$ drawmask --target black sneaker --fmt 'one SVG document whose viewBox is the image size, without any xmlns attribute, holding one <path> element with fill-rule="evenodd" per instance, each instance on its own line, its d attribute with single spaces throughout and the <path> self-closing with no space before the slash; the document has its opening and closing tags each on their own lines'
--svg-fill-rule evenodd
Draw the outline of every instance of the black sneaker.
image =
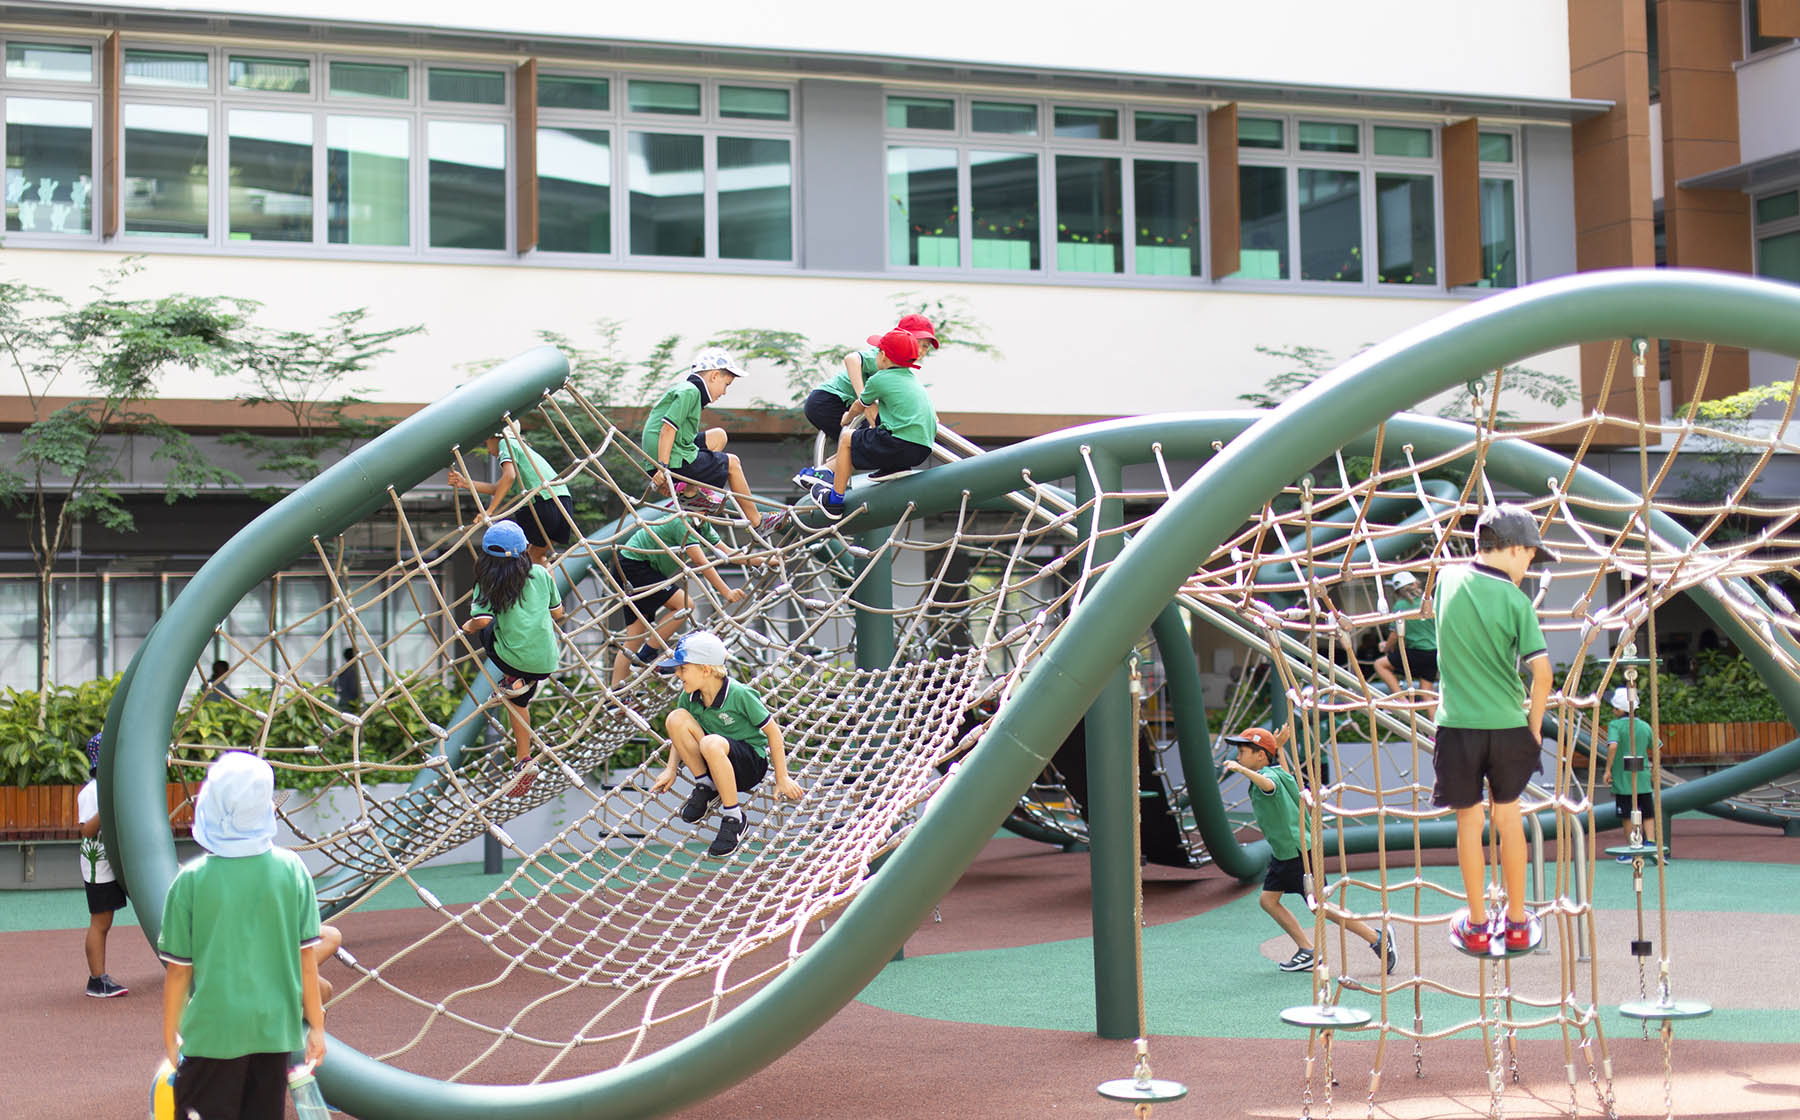
<svg viewBox="0 0 1800 1120">
<path fill-rule="evenodd" d="M 641 665 L 653 665 L 659 658 L 659 651 L 647 642 L 633 654 L 634 659 Z"/>
<path fill-rule="evenodd" d="M 916 468 L 901 468 L 890 470 L 877 470 L 866 476 L 869 483 L 877 483 L 894 480 L 910 476 L 918 472 Z"/>
<path fill-rule="evenodd" d="M 1397 955 L 1393 942 L 1391 930 L 1384 928 L 1378 935 L 1377 940 L 1370 945 L 1378 960 L 1385 959 L 1385 969 L 1388 974 L 1392 974 L 1397 966 Z"/>
<path fill-rule="evenodd" d="M 1313 951 L 1309 949 L 1298 949 L 1290 959 L 1277 967 L 1283 972 L 1300 972 L 1309 970 L 1313 965 L 1315 958 Z"/>
<path fill-rule="evenodd" d="M 746 823 L 742 817 L 731 812 L 727 812 L 722 817 L 718 834 L 707 850 L 710 857 L 723 857 L 731 854 L 738 848 Z"/>
<path fill-rule="evenodd" d="M 827 516 L 834 519 L 843 516 L 844 500 L 842 496 L 835 493 L 831 486 L 823 484 L 818 484 L 813 487 L 811 494 L 812 499 Z"/>
<path fill-rule="evenodd" d="M 713 807 L 719 800 L 719 795 L 715 787 L 707 783 L 697 783 L 680 810 L 680 820 L 690 824 L 695 824 L 705 819 Z"/>
<path fill-rule="evenodd" d="M 90 977 L 87 983 L 85 994 L 95 998 L 112 998 L 126 995 L 130 989 L 118 983 L 107 973 L 97 977 Z"/>
</svg>

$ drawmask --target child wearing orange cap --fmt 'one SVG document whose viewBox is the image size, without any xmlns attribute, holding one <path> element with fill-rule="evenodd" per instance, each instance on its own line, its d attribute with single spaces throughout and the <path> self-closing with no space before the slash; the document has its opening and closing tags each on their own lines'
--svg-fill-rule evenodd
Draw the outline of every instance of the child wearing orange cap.
<svg viewBox="0 0 1800 1120">
<path fill-rule="evenodd" d="M 856 403 L 845 412 L 845 419 L 851 422 L 866 411 L 869 424 L 840 432 L 834 465 L 829 472 L 815 470 L 811 476 L 813 500 L 831 517 L 841 516 L 845 489 L 853 469 L 871 470 L 878 476 L 907 472 L 923 464 L 931 454 L 937 431 L 936 414 L 927 391 L 911 372 L 917 368 L 922 348 L 917 336 L 899 327 L 869 340 L 878 350 L 874 374 L 869 377 Z"/>
</svg>

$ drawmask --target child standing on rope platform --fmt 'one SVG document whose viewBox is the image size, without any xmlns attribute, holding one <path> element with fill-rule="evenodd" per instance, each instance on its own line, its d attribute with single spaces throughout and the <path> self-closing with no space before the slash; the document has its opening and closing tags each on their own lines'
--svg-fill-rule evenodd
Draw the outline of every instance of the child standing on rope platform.
<svg viewBox="0 0 1800 1120">
<path fill-rule="evenodd" d="M 761 782 L 773 766 L 776 796 L 797 801 L 804 792 L 789 776 L 782 732 L 759 696 L 744 684 L 730 679 L 725 668 L 729 655 L 723 640 L 703 629 L 686 635 L 657 669 L 674 672 L 681 691 L 676 708 L 669 713 L 666 725 L 672 748 L 670 762 L 651 786 L 654 793 L 671 789 L 683 765 L 697 782 L 678 815 L 686 823 L 699 824 L 717 803 L 722 810 L 719 832 L 707 851 L 711 857 L 724 857 L 737 849 L 747 824 L 739 799 Z"/>
<path fill-rule="evenodd" d="M 1394 574 L 1391 581 L 1396 609 L 1408 616 L 1396 620 L 1394 628 L 1384 643 L 1384 653 L 1374 662 L 1374 670 L 1387 687 L 1390 694 L 1400 691 L 1398 671 L 1403 670 L 1414 680 L 1435 682 L 1438 678 L 1436 625 L 1433 619 L 1424 617 L 1420 608 L 1423 589 L 1417 577 L 1409 571 Z"/>
<path fill-rule="evenodd" d="M 1302 853 L 1304 842 L 1302 797 L 1295 776 L 1282 766 L 1281 747 L 1292 731 L 1286 725 L 1279 736 L 1263 728 L 1251 728 L 1239 734 L 1225 736 L 1223 741 L 1238 748 L 1238 759 L 1225 761 L 1225 771 L 1243 775 L 1249 783 L 1252 813 L 1271 850 L 1259 905 L 1296 944 L 1295 954 L 1277 967 L 1286 972 L 1304 972 L 1315 964 L 1315 953 L 1304 927 L 1282 902 L 1282 895 L 1292 893 L 1308 897 Z M 1378 932 L 1360 920 L 1342 915 L 1327 905 L 1325 917 L 1366 942 L 1389 974 L 1398 966 L 1390 932 Z"/>
<path fill-rule="evenodd" d="M 157 948 L 166 965 L 163 1029 L 166 1056 L 176 1070 L 174 1085 L 176 1116 L 279 1120 L 285 1114 L 290 1056 L 303 1049 L 306 1062 L 317 1062 L 325 1056 L 324 1012 L 317 968 L 322 930 L 311 877 L 297 854 L 274 847 L 273 771 L 262 758 L 233 750 L 213 764 L 196 801 L 192 834 L 207 853 L 183 866 L 172 881 L 165 900 Z"/>
<path fill-rule="evenodd" d="M 1650 767 L 1650 750 L 1657 742 L 1654 730 L 1648 722 L 1634 716 L 1636 697 L 1629 688 L 1620 686 L 1612 694 L 1611 703 L 1618 716 L 1609 723 L 1606 732 L 1609 753 L 1601 781 L 1611 783 L 1621 827 L 1630 829 L 1633 810 L 1640 813 L 1644 842 L 1653 848 L 1658 842 L 1658 822 L 1654 812 L 1654 775 Z M 1623 854 L 1616 857 L 1617 863 L 1632 863 L 1633 856 Z"/>
<path fill-rule="evenodd" d="M 843 513 L 843 497 L 853 469 L 872 470 L 874 479 L 909 472 L 928 460 L 937 436 L 937 417 L 928 392 L 914 375 L 921 352 L 920 340 L 908 331 L 897 328 L 871 340 L 879 348 L 877 371 L 869 378 L 857 403 L 846 414 L 845 419 L 852 422 L 866 408 L 869 424 L 841 432 L 832 470 L 816 472 L 811 496 L 826 514 L 835 518 Z"/>
<path fill-rule="evenodd" d="M 550 543 L 566 548 L 572 542 L 574 530 L 568 502 L 570 492 L 568 486 L 553 481 L 555 473 L 546 460 L 521 439 L 503 431 L 487 438 L 486 448 L 499 464 L 499 476 L 494 482 L 476 482 L 453 469 L 448 472 L 447 482 L 451 487 L 491 496 L 485 516 L 490 521 L 514 494 L 538 494 L 530 506 L 514 512 L 510 517 L 524 530 L 528 543 L 528 554 L 533 563 L 547 563 Z"/>
<path fill-rule="evenodd" d="M 1433 803 L 1456 810 L 1458 862 L 1470 906 L 1452 921 L 1451 944 L 1470 954 L 1525 952 L 1542 941 L 1542 925 L 1526 906 L 1526 849 L 1519 799 L 1540 766 L 1542 723 L 1552 683 L 1547 647 L 1533 605 L 1519 586 L 1531 565 L 1556 558 L 1542 543 L 1537 525 L 1528 510 L 1502 504 L 1482 512 L 1475 529 L 1475 562 L 1446 569 L 1439 584 L 1437 626 L 1441 680 Z M 1484 781 L 1500 850 L 1501 876 L 1506 898 L 1505 928 L 1491 927 L 1484 896 Z M 1533 675 L 1529 698 L 1519 675 L 1523 664 Z"/>
<path fill-rule="evenodd" d="M 664 648 L 690 602 L 681 577 L 682 561 L 703 576 L 726 603 L 737 603 L 745 597 L 743 589 L 728 587 L 702 548 L 709 545 L 720 559 L 732 559 L 715 528 L 704 520 L 694 527 L 683 514 L 670 511 L 655 520 L 645 515 L 642 527 L 627 538 L 616 553 L 615 574 L 625 591 L 632 618 L 612 668 L 611 687 L 618 688 L 628 678 L 632 657 L 645 666 L 654 662 L 657 648 Z M 651 637 L 628 656 L 627 650 L 648 633 Z"/>
<path fill-rule="evenodd" d="M 642 446 L 655 457 L 652 481 L 654 488 L 672 496 L 692 482 L 703 488 L 729 488 L 751 529 L 775 529 L 787 516 L 783 509 L 765 515 L 752 499 L 739 456 L 725 452 L 728 436 L 724 428 L 711 428 L 702 433 L 699 427 L 703 408 L 721 399 L 745 371 L 721 348 L 702 349 L 681 380 L 664 392 L 648 414 L 642 436 Z"/>
<path fill-rule="evenodd" d="M 883 367 L 878 336 L 869 336 L 868 347 L 847 353 L 843 359 L 844 370 L 830 378 L 810 393 L 803 403 L 803 411 L 806 417 L 823 436 L 834 453 L 841 436 L 846 414 L 855 406 L 857 414 L 861 412 L 860 401 L 865 388 L 865 379 Z M 895 329 L 906 331 L 917 339 L 921 348 L 921 359 L 929 352 L 935 352 L 939 345 L 933 326 L 926 316 L 916 313 L 902 316 Z M 794 477 L 795 484 L 809 488 L 818 481 L 829 481 L 832 471 L 822 467 L 807 467 Z"/>
<path fill-rule="evenodd" d="M 500 675 L 495 691 L 504 701 L 515 748 L 514 775 L 505 796 L 522 797 L 533 783 L 536 766 L 531 760 L 530 701 L 540 682 L 554 674 L 561 664 L 556 623 L 565 616 L 551 571 L 527 558 L 527 539 L 521 527 L 510 521 L 499 521 L 487 528 L 475 568 L 476 589 L 469 620 L 461 627 L 466 634 L 480 634 L 480 643 Z"/>
</svg>

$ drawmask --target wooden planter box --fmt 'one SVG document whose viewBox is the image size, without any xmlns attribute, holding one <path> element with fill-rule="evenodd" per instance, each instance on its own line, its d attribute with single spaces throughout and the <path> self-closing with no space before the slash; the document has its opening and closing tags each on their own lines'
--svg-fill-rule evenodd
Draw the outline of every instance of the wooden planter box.
<svg viewBox="0 0 1800 1120">
<path fill-rule="evenodd" d="M 1786 722 L 1755 722 L 1686 724 L 1666 724 L 1661 728 L 1664 763 L 1729 763 L 1755 757 L 1797 738 L 1794 727 Z"/>
<path fill-rule="evenodd" d="M 45 841 L 78 839 L 80 822 L 77 816 L 77 796 L 81 787 L 76 785 L 19 787 L 0 786 L 0 841 Z M 180 836 L 191 830 L 192 816 L 189 788 L 179 783 L 169 783 L 165 789 L 172 830 Z"/>
</svg>

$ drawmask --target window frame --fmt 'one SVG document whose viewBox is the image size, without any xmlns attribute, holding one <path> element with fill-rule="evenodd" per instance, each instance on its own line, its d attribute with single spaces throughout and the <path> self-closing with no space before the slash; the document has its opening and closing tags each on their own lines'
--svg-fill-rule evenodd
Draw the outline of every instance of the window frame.
<svg viewBox="0 0 1800 1120">
<path fill-rule="evenodd" d="M 102 176 L 104 119 L 101 105 L 102 83 L 102 43 L 99 39 L 75 35 L 0 32 L 0 168 L 3 164 L 8 139 L 5 106 L 14 97 L 30 100 L 85 101 L 90 105 L 90 182 L 94 185 L 89 200 L 89 230 L 84 234 L 29 231 L 5 231 L 3 211 L 0 207 L 0 237 L 9 248 L 95 247 L 101 244 L 101 217 L 104 205 Z M 83 82 L 54 79 L 7 79 L 4 72 L 6 48 L 14 43 L 86 47 L 90 51 L 91 78 Z M 0 190 L 7 178 L 0 173 Z"/>
<path fill-rule="evenodd" d="M 1510 180 L 1513 184 L 1513 221 L 1516 234 L 1515 288 L 1524 286 L 1533 280 L 1529 272 L 1528 239 L 1526 234 L 1525 209 L 1523 130 L 1515 127 L 1495 126 L 1478 126 L 1477 145 L 1478 155 L 1480 135 L 1484 133 L 1505 134 L 1511 137 L 1513 159 L 1508 162 L 1478 161 L 1478 180 Z M 1491 293 L 1515 289 L 1496 287 L 1483 287 L 1478 285 L 1459 285 L 1449 291 L 1463 293 Z"/>
<path fill-rule="evenodd" d="M 1800 280 L 1790 281 L 1781 277 L 1771 277 L 1763 271 L 1763 241 L 1768 238 L 1800 233 L 1800 214 L 1767 222 L 1758 222 L 1755 217 L 1757 204 L 1765 199 L 1800 192 L 1800 178 L 1794 178 L 1782 184 L 1758 189 L 1749 199 L 1750 211 L 1752 218 L 1752 251 L 1754 275 L 1782 283 L 1800 283 Z"/>
</svg>

